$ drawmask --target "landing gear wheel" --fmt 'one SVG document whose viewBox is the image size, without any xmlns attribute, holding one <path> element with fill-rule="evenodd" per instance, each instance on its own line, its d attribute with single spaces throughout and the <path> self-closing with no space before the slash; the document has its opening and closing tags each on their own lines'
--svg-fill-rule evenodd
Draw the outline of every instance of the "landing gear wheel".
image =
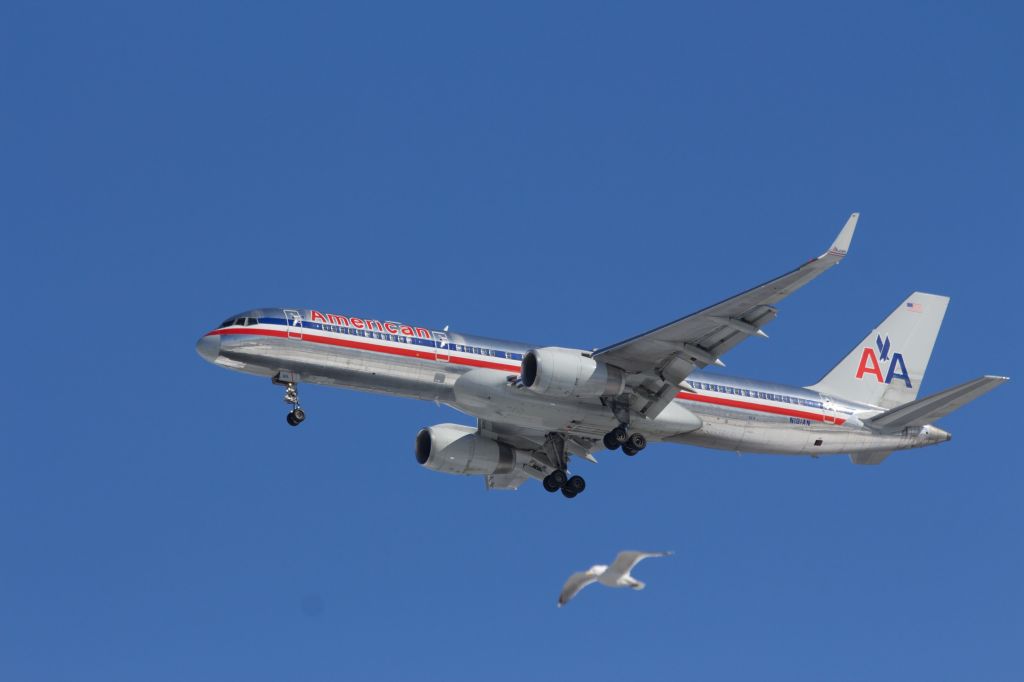
<svg viewBox="0 0 1024 682">
<path fill-rule="evenodd" d="M 572 491 L 567 488 L 562 488 L 562 494 L 567 498 L 571 499 L 575 497 L 578 493 Z"/>
<path fill-rule="evenodd" d="M 622 445 L 622 452 L 628 456 L 633 456 L 637 454 L 638 450 L 633 447 L 631 443 L 627 442 Z"/>
<path fill-rule="evenodd" d="M 545 481 L 550 481 L 551 485 L 555 486 L 555 489 L 560 489 L 564 487 L 568 479 L 566 472 L 561 470 L 556 470 L 545 478 Z"/>
<path fill-rule="evenodd" d="M 272 378 L 272 384 L 285 386 L 284 402 L 292 407 L 286 418 L 288 424 L 292 426 L 297 426 L 305 420 L 305 414 L 299 405 L 299 399 L 297 386 L 290 375 L 286 377 L 282 376 L 283 372 L 280 372 Z"/>
<path fill-rule="evenodd" d="M 563 489 L 563 493 L 566 489 L 574 494 L 572 495 L 577 495 L 585 490 L 586 485 L 584 480 L 581 476 L 575 475 L 568 479 Z"/>
<path fill-rule="evenodd" d="M 552 475 L 548 475 L 543 479 L 542 483 L 545 490 L 552 493 L 557 492 L 561 487 L 556 482 L 552 480 Z"/>
<path fill-rule="evenodd" d="M 628 442 L 636 452 L 643 450 L 647 444 L 646 438 L 641 433 L 634 433 L 629 435 Z"/>
<path fill-rule="evenodd" d="M 626 442 L 628 438 L 627 432 L 625 428 L 620 426 L 613 429 L 609 434 L 614 440 L 620 444 L 622 444 Z"/>
<path fill-rule="evenodd" d="M 603 443 L 606 449 L 611 450 L 615 450 L 619 448 L 621 444 L 614 437 L 612 433 L 607 433 L 603 438 Z"/>
</svg>

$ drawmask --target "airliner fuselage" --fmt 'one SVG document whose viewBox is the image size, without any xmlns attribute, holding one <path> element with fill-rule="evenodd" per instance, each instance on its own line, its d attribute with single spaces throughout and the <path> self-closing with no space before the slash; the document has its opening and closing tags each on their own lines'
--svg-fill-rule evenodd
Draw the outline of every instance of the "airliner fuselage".
<svg viewBox="0 0 1024 682">
<path fill-rule="evenodd" d="M 199 353 L 208 360 L 226 368 L 294 383 L 311 383 L 439 402 L 482 420 L 505 422 L 530 430 L 563 432 L 598 440 L 619 423 L 611 408 L 599 398 L 587 400 L 549 396 L 526 389 L 517 382 L 525 354 L 539 346 L 302 309 L 256 309 L 232 317 L 198 341 Z M 878 414 L 878 407 L 853 403 L 804 388 L 696 371 L 687 378 L 688 391 L 679 390 L 673 405 L 639 428 L 650 439 L 742 452 L 812 455 L 913 448 L 947 440 L 949 434 L 934 427 L 881 436 L 866 429 L 857 415 Z"/>
<path fill-rule="evenodd" d="M 726 376 L 703 370 L 709 366 L 725 366 L 720 357 L 749 337 L 767 337 L 762 328 L 777 316 L 776 304 L 844 259 L 859 217 L 853 213 L 827 252 L 768 282 L 645 333 L 594 351 L 531 345 L 311 309 L 256 309 L 231 317 L 199 340 L 197 350 L 204 359 L 226 368 L 271 378 L 285 388 L 289 424 L 296 426 L 306 419 L 298 398 L 299 383 L 321 384 L 444 403 L 477 419 L 477 425 L 444 424 L 423 428 L 415 438 L 416 459 L 427 468 L 447 473 L 484 476 L 489 488 L 515 488 L 530 478 L 540 479 L 546 489 L 572 499 L 586 488 L 584 479 L 569 472 L 570 456 L 593 460 L 593 453 L 606 449 L 636 455 L 654 440 L 742 452 L 808 455 L 847 453 L 855 464 L 879 464 L 892 452 L 944 442 L 951 436 L 931 423 L 1006 381 L 1006 377 L 984 376 L 918 400 L 918 392 L 949 298 L 915 291 L 814 386 L 796 387 Z"/>
</svg>

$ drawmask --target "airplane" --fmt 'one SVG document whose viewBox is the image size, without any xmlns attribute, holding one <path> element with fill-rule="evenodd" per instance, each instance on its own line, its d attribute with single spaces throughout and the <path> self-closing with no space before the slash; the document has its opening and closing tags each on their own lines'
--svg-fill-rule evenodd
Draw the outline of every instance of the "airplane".
<svg viewBox="0 0 1024 682">
<path fill-rule="evenodd" d="M 777 316 L 776 304 L 841 261 L 847 254 L 860 214 L 852 214 L 826 253 L 781 276 L 714 305 L 628 339 L 594 350 L 532 345 L 378 320 L 297 308 L 257 308 L 230 317 L 196 342 L 199 356 L 218 366 L 267 378 L 284 387 L 290 425 L 297 426 L 307 418 L 299 402 L 298 385 L 305 382 L 439 402 L 477 419 L 475 427 L 448 422 L 420 429 L 414 440 L 415 459 L 424 467 L 444 473 L 484 477 L 487 489 L 515 489 L 530 479 L 540 480 L 545 490 L 572 498 L 585 491 L 585 478 L 570 471 L 570 456 L 595 462 L 594 452 L 620 449 L 630 457 L 657 441 L 742 452 L 799 455 L 847 454 L 855 465 L 878 465 L 893 452 L 946 442 L 952 435 L 932 423 L 1008 380 L 1005 376 L 984 376 L 918 400 L 917 396 L 949 299 L 930 293 L 914 292 L 814 385 L 799 387 L 722 375 L 704 368 L 725 366 L 720 357 L 746 338 L 767 336 L 762 329 Z"/>
</svg>

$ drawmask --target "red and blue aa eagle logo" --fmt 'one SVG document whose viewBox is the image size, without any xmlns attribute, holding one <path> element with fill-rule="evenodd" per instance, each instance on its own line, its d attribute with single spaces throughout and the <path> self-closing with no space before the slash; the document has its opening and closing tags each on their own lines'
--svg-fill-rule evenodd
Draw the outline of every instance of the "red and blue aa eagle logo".
<svg viewBox="0 0 1024 682">
<path fill-rule="evenodd" d="M 909 377 L 902 354 L 898 352 L 892 352 L 890 357 L 891 344 L 888 336 L 883 340 L 880 335 L 876 335 L 877 355 L 874 348 L 868 347 L 863 349 L 862 354 L 856 374 L 856 378 L 861 379 L 868 375 L 874 376 L 879 383 L 891 384 L 894 379 L 903 379 L 907 388 L 913 388 Z M 883 373 L 883 365 L 887 365 L 887 370 Z"/>
</svg>

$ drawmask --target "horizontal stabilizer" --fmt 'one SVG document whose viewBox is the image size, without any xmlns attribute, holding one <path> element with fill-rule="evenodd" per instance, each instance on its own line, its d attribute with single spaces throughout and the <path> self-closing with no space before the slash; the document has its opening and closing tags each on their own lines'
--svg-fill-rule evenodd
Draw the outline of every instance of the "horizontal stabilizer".
<svg viewBox="0 0 1024 682">
<path fill-rule="evenodd" d="M 1008 380 L 1008 377 L 984 376 L 924 398 L 907 403 L 871 418 L 864 423 L 870 428 L 883 433 L 892 433 L 900 431 L 909 426 L 922 426 L 933 422 L 983 395 Z"/>
</svg>

